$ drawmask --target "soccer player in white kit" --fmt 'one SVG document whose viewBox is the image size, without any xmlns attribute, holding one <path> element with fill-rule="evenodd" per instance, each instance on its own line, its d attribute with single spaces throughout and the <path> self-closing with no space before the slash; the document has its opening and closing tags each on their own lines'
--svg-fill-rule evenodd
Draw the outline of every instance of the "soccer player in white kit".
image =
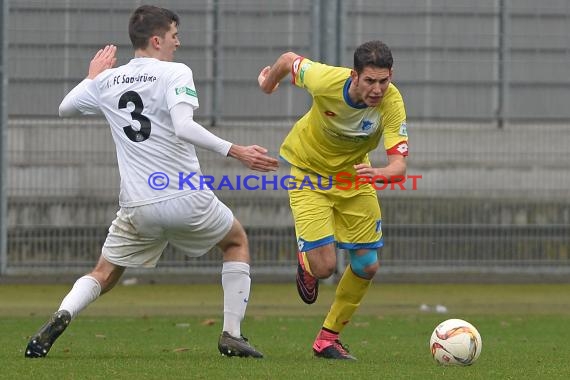
<svg viewBox="0 0 570 380">
<path fill-rule="evenodd" d="M 194 145 L 237 159 L 251 169 L 265 172 L 277 169 L 277 160 L 267 155 L 267 150 L 259 146 L 242 146 L 233 144 L 214 135 L 193 120 L 193 112 L 199 105 L 191 69 L 184 64 L 172 62 L 176 50 L 180 45 L 177 28 L 180 20 L 173 11 L 152 6 L 141 6 L 134 11 L 129 20 L 129 35 L 135 51 L 133 60 L 114 69 L 116 46 L 110 44 L 98 51 L 91 61 L 88 76 L 64 98 L 59 108 L 62 117 L 103 113 L 109 123 L 116 148 L 121 181 L 119 199 L 120 209 L 109 230 L 99 261 L 90 273 L 78 279 L 55 313 L 30 340 L 25 351 L 25 358 L 45 357 L 55 341 L 74 317 L 118 282 L 126 267 L 155 267 L 168 242 L 194 258 L 203 255 L 216 245 L 223 251 L 222 284 L 224 295 L 224 322 L 218 345 L 221 355 L 259 358 L 264 357 L 241 334 L 240 325 L 245 314 L 250 288 L 248 241 L 244 229 L 229 209 L 211 191 L 200 186 L 199 179 L 201 172 Z"/>
</svg>

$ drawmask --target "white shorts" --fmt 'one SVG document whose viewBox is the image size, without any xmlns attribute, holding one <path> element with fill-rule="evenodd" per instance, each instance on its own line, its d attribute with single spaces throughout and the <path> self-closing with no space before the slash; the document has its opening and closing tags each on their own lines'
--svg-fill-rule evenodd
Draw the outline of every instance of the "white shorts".
<svg viewBox="0 0 570 380">
<path fill-rule="evenodd" d="M 225 237 L 232 227 L 234 219 L 232 211 L 215 196 L 213 192 L 201 190 L 182 196 L 147 205 L 132 207 L 122 207 L 117 213 L 116 219 L 112 222 L 105 242 L 102 249 L 102 255 L 108 262 L 125 267 L 155 267 L 163 251 L 169 243 L 182 250 L 189 256 L 198 257 L 206 253 Z"/>
</svg>

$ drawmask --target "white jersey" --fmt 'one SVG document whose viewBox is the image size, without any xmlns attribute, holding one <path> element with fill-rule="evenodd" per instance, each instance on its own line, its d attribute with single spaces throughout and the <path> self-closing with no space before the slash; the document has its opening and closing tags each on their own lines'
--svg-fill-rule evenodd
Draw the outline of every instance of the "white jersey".
<svg viewBox="0 0 570 380">
<path fill-rule="evenodd" d="M 122 207 L 130 207 L 152 203 L 176 197 L 200 189 L 199 178 L 202 176 L 194 145 L 181 140 L 176 135 L 169 111 L 176 103 L 187 102 L 196 110 L 199 105 L 191 70 L 186 64 L 162 61 L 152 58 L 134 58 L 128 63 L 116 68 L 105 70 L 93 80 L 85 80 L 83 90 L 73 100 L 74 107 L 84 114 L 102 113 L 108 121 L 116 147 L 118 163 L 121 179 L 119 202 Z"/>
</svg>

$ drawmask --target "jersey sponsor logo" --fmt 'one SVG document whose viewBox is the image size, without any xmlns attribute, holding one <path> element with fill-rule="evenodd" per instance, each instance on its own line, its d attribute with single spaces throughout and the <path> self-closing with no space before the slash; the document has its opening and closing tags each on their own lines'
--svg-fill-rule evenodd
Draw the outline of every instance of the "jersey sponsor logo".
<svg viewBox="0 0 570 380">
<path fill-rule="evenodd" d="M 322 130 L 325 132 L 330 136 L 340 140 L 353 142 L 357 143 L 361 143 L 361 142 L 369 139 L 370 138 L 370 134 L 357 135 L 353 136 L 349 135 L 345 135 L 324 126 L 323 125 Z"/>
<path fill-rule="evenodd" d="M 335 115 L 337 114 L 332 111 L 330 111 L 328 110 L 323 113 L 326 115 L 332 117 L 337 116 Z"/>
<path fill-rule="evenodd" d="M 408 136 L 407 131 L 407 126 L 406 121 L 403 121 L 400 126 L 399 133 L 400 136 Z"/>
<path fill-rule="evenodd" d="M 304 82 L 304 77 L 306 72 L 310 67 L 311 65 L 312 64 L 307 62 L 302 65 L 300 69 L 299 76 L 301 82 Z"/>
<path fill-rule="evenodd" d="M 184 87 L 175 88 L 175 91 L 176 95 L 185 94 L 190 96 L 197 97 L 197 94 L 195 90 L 186 86 L 182 86 Z"/>
</svg>

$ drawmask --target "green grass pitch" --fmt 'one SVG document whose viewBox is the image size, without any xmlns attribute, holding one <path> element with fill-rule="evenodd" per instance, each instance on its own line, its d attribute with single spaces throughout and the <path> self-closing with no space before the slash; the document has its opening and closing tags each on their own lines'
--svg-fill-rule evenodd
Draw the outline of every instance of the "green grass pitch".
<svg viewBox="0 0 570 380">
<path fill-rule="evenodd" d="M 241 331 L 266 355 L 262 360 L 221 357 L 217 350 L 217 338 L 221 329 L 222 293 L 218 285 L 149 285 L 119 286 L 95 302 L 73 322 L 44 359 L 25 359 L 23 353 L 28 339 L 56 308 L 70 287 L 59 285 L 0 285 L 0 363 L 0 378 L 67 379 L 401 379 L 566 379 L 570 376 L 570 285 L 500 285 L 448 284 L 434 285 L 374 284 L 357 314 L 341 337 L 359 361 L 351 362 L 317 359 L 312 356 L 311 345 L 333 297 L 335 287 L 322 284 L 320 298 L 315 305 L 304 305 L 298 298 L 294 284 L 265 285 L 254 282 L 247 315 Z M 482 334 L 483 346 L 481 358 L 471 367 L 443 367 L 436 364 L 429 354 L 428 341 L 434 327 L 446 318 L 463 318 L 474 324 Z M 419 306 L 424 303 L 429 305 L 442 304 L 449 308 L 446 314 L 419 311 Z"/>
</svg>

